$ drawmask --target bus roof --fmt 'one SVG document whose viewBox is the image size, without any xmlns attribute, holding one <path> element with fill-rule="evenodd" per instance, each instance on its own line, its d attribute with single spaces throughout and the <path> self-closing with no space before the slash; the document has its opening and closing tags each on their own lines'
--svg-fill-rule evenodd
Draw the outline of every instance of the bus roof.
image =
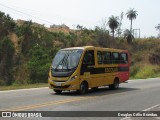
<svg viewBox="0 0 160 120">
<path fill-rule="evenodd" d="M 94 48 L 94 46 L 84 46 L 80 47 L 73 47 L 61 49 L 62 50 L 68 50 L 81 49 Z"/>
<path fill-rule="evenodd" d="M 118 52 L 128 52 L 128 50 L 117 49 L 111 48 L 95 47 L 93 46 L 84 46 L 80 47 L 73 47 L 61 49 L 62 50 L 68 50 L 81 49 L 85 49 L 94 48 L 96 50 L 100 50 L 104 51 L 107 50 L 105 51 Z"/>
</svg>

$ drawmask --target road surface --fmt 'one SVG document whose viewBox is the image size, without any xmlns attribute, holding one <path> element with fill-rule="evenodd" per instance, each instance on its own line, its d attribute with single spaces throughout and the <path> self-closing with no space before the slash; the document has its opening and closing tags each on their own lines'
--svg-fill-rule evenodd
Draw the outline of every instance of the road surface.
<svg viewBox="0 0 160 120">
<path fill-rule="evenodd" d="M 77 95 L 75 91 L 69 92 L 64 92 L 60 95 L 55 94 L 52 90 L 45 87 L 46 88 L 38 88 L 30 89 L 16 90 L 4 91 L 0 91 L 0 111 L 141 111 L 145 110 L 147 111 L 156 110 L 160 111 L 160 78 L 152 78 L 150 79 L 134 80 L 130 80 L 126 83 L 120 84 L 120 88 L 117 90 L 109 90 L 108 87 L 104 87 L 100 88 L 96 91 L 93 91 L 89 90 L 88 94 L 82 95 Z M 91 119 L 99 120 L 104 119 L 104 120 L 107 118 L 103 117 L 69 117 L 65 118 L 61 117 L 54 117 L 54 119 L 59 120 L 64 119 L 69 120 L 73 119 L 80 120 L 78 119 L 87 120 L 93 120 Z M 117 117 L 115 118 L 111 117 L 106 119 L 110 119 L 114 119 L 131 120 L 131 119 L 136 120 L 143 119 L 141 118 L 137 118 Z M 154 117 L 152 118 L 148 118 L 148 120 L 151 119 L 156 120 L 160 119 L 159 117 Z M 43 118 L 41 119 L 53 120 L 53 118 Z M 15 120 L 18 120 L 18 118 L 15 118 Z M 1 119 L 7 119 L 5 118 L 0 118 Z M 28 120 L 32 119 L 34 118 L 28 118 L 30 119 Z"/>
</svg>

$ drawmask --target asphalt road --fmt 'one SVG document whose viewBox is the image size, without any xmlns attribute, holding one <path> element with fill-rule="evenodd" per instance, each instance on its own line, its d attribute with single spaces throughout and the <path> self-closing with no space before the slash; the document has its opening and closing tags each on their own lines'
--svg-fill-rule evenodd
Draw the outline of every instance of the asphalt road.
<svg viewBox="0 0 160 120">
<path fill-rule="evenodd" d="M 0 91 L 0 111 L 141 111 L 146 110 L 144 111 L 149 111 L 153 110 L 160 111 L 160 78 L 153 78 L 155 79 L 135 80 L 130 80 L 126 83 L 120 84 L 120 88 L 117 90 L 109 90 L 108 87 L 104 87 L 100 88 L 96 91 L 93 91 L 89 90 L 88 94 L 82 95 L 77 95 L 75 91 L 69 92 L 64 92 L 60 95 L 55 94 L 51 89 L 45 88 L 38 88 L 30 89 L 16 90 L 4 91 Z M 59 120 L 64 119 L 69 120 L 73 119 L 80 120 L 78 119 L 86 120 L 90 119 L 90 120 L 94 119 L 99 120 L 104 119 L 120 119 L 124 120 L 126 119 L 128 120 L 135 119 L 139 120 L 139 118 L 135 118 L 117 117 L 115 118 L 111 117 L 107 118 L 103 117 L 69 117 L 65 118 L 61 117 L 55 117 L 53 118 L 41 118 L 43 119 L 52 120 L 54 119 Z M 148 118 L 148 120 L 152 119 L 156 120 L 160 119 L 159 117 L 154 117 L 152 118 Z M 18 118 L 15 118 L 15 120 L 18 120 Z M 0 118 L 1 119 L 7 119 L 5 118 Z M 29 118 L 29 120 L 31 119 L 33 118 Z"/>
</svg>

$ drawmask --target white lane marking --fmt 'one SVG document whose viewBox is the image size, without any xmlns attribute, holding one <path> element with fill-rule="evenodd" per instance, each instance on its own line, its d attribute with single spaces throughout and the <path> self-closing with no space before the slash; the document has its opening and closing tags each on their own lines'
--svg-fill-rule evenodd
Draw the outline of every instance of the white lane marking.
<svg viewBox="0 0 160 120">
<path fill-rule="evenodd" d="M 10 90 L 8 90 L 0 91 L 0 93 L 7 92 L 11 92 L 24 91 L 34 90 L 45 89 L 49 87 L 40 87 L 38 88 L 34 88 L 22 89 Z"/>
<path fill-rule="evenodd" d="M 142 111 L 148 111 L 152 109 L 160 106 L 160 104 L 158 104 L 156 105 L 151 107 L 144 110 Z M 160 117 L 155 117 L 153 118 L 160 119 Z"/>
<path fill-rule="evenodd" d="M 152 109 L 160 106 L 160 104 L 158 104 L 156 105 L 151 107 L 144 110 L 141 111 L 148 111 Z"/>
<path fill-rule="evenodd" d="M 157 104 L 157 105 L 150 107 L 139 112 L 139 113 L 143 111 L 148 111 L 152 109 L 160 106 L 160 104 Z M 132 120 L 131 117 L 125 117 L 121 119 L 119 120 Z M 158 119 L 160 119 L 160 118 L 155 117 Z"/>
</svg>

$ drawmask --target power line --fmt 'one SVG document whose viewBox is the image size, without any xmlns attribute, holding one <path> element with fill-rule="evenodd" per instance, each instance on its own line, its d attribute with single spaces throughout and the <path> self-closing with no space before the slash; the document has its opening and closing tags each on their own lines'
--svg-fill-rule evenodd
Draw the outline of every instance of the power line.
<svg viewBox="0 0 160 120">
<path fill-rule="evenodd" d="M 34 18 L 48 23 L 52 25 L 53 23 L 43 19 L 39 18 L 36 17 L 27 13 L 22 12 L 16 9 L 12 8 L 0 3 L 0 5 L 6 8 L 8 8 L 14 11 L 18 12 L 22 14 L 25 14 L 26 15 Z"/>
</svg>

